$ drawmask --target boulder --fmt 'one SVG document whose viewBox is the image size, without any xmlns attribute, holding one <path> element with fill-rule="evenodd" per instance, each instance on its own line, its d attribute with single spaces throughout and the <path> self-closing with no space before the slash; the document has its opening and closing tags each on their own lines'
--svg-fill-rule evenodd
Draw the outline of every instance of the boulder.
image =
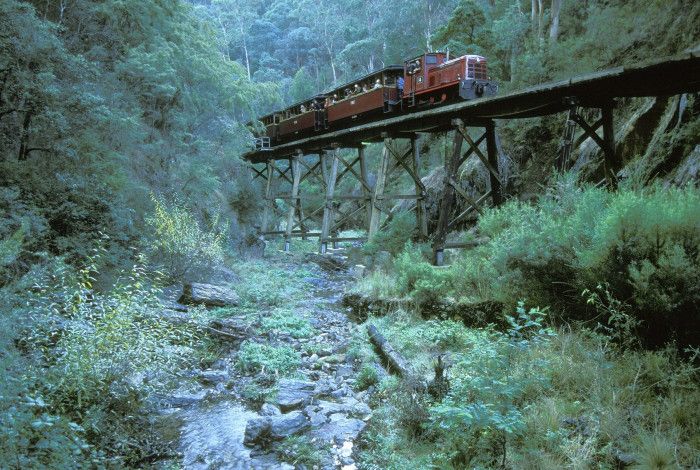
<svg viewBox="0 0 700 470">
<path fill-rule="evenodd" d="M 232 318 L 218 319 L 213 321 L 208 325 L 207 330 L 210 334 L 221 337 L 222 339 L 235 340 L 242 340 L 252 336 L 256 333 L 245 320 L 241 318 L 231 317 Z"/>
<path fill-rule="evenodd" d="M 188 307 L 179 303 L 179 299 L 183 291 L 183 285 L 179 284 L 175 284 L 170 286 L 163 288 L 158 296 L 161 304 L 164 308 L 166 310 L 177 312 L 188 312 Z"/>
<path fill-rule="evenodd" d="M 317 264 L 322 269 L 327 272 L 336 272 L 348 270 L 348 265 L 346 260 L 340 257 L 329 254 L 324 255 L 315 253 L 307 253 L 304 257 L 304 262 L 311 262 Z"/>
<path fill-rule="evenodd" d="M 338 445 L 342 445 L 346 440 L 355 441 L 360 434 L 366 427 L 366 423 L 362 420 L 351 418 L 347 418 L 340 414 L 333 414 L 330 421 L 323 425 L 315 429 L 311 432 L 311 436 L 316 438 L 324 442 L 332 441 Z"/>
<path fill-rule="evenodd" d="M 207 385 L 212 385 L 225 382 L 229 379 L 229 375 L 224 371 L 208 370 L 204 370 L 197 373 L 197 378 L 200 383 Z"/>
<path fill-rule="evenodd" d="M 300 433 L 306 430 L 310 427 L 310 423 L 301 411 L 294 411 L 286 414 L 275 416 L 270 418 L 270 434 L 273 439 L 283 439 L 289 436 Z"/>
<path fill-rule="evenodd" d="M 301 407 L 310 401 L 314 395 L 315 383 L 313 382 L 289 379 L 284 379 L 279 382 L 277 398 L 277 406 L 284 412 Z"/>
<path fill-rule="evenodd" d="M 269 439 L 271 431 L 271 417 L 257 417 L 247 421 L 244 433 L 244 445 L 251 446 L 258 444 L 260 444 Z"/>
<path fill-rule="evenodd" d="M 183 289 L 183 293 L 178 302 L 183 304 L 194 305 L 203 305 L 209 307 L 216 307 L 237 306 L 240 301 L 239 297 L 234 291 L 227 287 L 223 286 L 208 284 L 194 283 L 184 285 Z"/>
<path fill-rule="evenodd" d="M 276 406 L 272 404 L 268 403 L 264 403 L 261 408 L 260 413 L 263 416 L 274 416 L 281 415 L 281 410 Z"/>
</svg>

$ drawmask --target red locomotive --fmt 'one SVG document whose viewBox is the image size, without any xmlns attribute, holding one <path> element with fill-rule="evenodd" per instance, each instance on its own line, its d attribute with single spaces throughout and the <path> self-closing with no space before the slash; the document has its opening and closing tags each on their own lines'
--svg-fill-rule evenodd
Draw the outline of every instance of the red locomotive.
<svg viewBox="0 0 700 470">
<path fill-rule="evenodd" d="M 443 52 L 433 52 L 405 61 L 403 66 L 393 65 L 367 75 L 328 92 L 295 104 L 281 111 L 264 116 L 260 120 L 266 128 L 266 138 L 271 144 L 289 142 L 316 134 L 344 128 L 351 125 L 369 121 L 383 114 L 410 112 L 421 107 L 441 104 L 460 99 L 470 100 L 495 95 L 498 89 L 497 84 L 488 79 L 486 58 L 476 55 L 464 55 L 451 60 Z"/>
</svg>

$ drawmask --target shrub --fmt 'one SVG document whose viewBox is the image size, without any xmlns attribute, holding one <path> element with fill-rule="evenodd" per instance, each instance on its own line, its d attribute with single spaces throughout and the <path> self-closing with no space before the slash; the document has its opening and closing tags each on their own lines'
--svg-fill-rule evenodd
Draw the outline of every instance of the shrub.
<svg viewBox="0 0 700 470">
<path fill-rule="evenodd" d="M 250 373 L 268 374 L 276 376 L 280 376 L 289 375 L 297 370 L 301 363 L 301 359 L 299 353 L 287 346 L 274 346 L 266 344 L 257 343 L 250 340 L 247 340 L 242 343 L 237 356 L 237 365 L 243 372 Z"/>
<path fill-rule="evenodd" d="M 308 320 L 299 316 L 291 310 L 278 308 L 274 310 L 267 316 L 262 319 L 260 329 L 263 332 L 272 332 L 276 333 L 287 334 L 295 338 L 307 338 L 313 335 L 315 330 L 310 324 Z"/>
<path fill-rule="evenodd" d="M 363 250 L 366 254 L 373 255 L 381 251 L 387 251 L 393 255 L 397 255 L 411 239 L 413 235 L 415 227 L 415 215 L 411 212 L 397 212 L 391 219 L 383 230 L 377 232 L 365 245 Z"/>
<path fill-rule="evenodd" d="M 420 337 L 429 344 L 435 347 L 440 351 L 457 346 L 463 346 L 466 340 L 466 330 L 461 324 L 451 320 L 427 320 L 419 333 Z"/>
<path fill-rule="evenodd" d="M 83 269 L 77 270 L 56 259 L 32 271 L 15 285 L 15 289 L 31 288 L 34 295 L 27 301 L 15 305 L 13 315 L 21 316 L 23 331 L 17 331 L 13 343 L 21 350 L 23 358 L 15 355 L 7 344 L 2 344 L 3 356 L 7 363 L 8 382 L 15 391 L 1 390 L 1 409 L 6 447 L 0 446 L 3 456 L 16 455 L 3 461 L 22 462 L 21 467 L 45 466 L 67 468 L 80 466 L 83 459 L 92 460 L 97 467 L 105 458 L 118 466 L 132 465 L 148 455 L 163 452 L 166 445 L 153 430 L 147 416 L 150 404 L 143 398 L 154 393 L 163 393 L 174 386 L 175 371 L 192 363 L 192 347 L 200 342 L 197 332 L 185 326 L 176 328 L 159 316 L 156 295 L 141 258 L 106 294 L 92 289 L 93 278 L 97 273 L 99 256 L 94 255 Z"/>
<path fill-rule="evenodd" d="M 397 286 L 400 292 L 404 294 L 411 294 L 418 304 L 431 304 L 440 300 L 450 292 L 450 283 L 451 279 L 448 271 L 444 269 L 435 267 L 428 263 L 419 251 L 415 250 L 412 244 L 409 242 L 399 256 L 396 262 L 397 282 Z"/>
<path fill-rule="evenodd" d="M 193 280 L 206 274 L 214 267 L 223 261 L 224 253 L 223 246 L 224 234 L 217 229 L 218 220 L 212 221 L 210 230 L 205 230 L 186 207 L 179 203 L 167 203 L 163 200 L 152 196 L 154 207 L 153 215 L 145 220 L 152 231 L 149 249 L 149 256 L 156 263 L 162 266 L 166 273 L 174 280 Z"/>
<path fill-rule="evenodd" d="M 535 204 L 509 202 L 498 208 L 487 210 L 479 222 L 479 232 L 490 239 L 488 243 L 463 253 L 450 269 L 440 269 L 430 266 L 410 244 L 400 255 L 396 263 L 397 289 L 423 303 L 436 301 L 447 296 L 457 296 L 469 300 L 496 300 L 514 308 L 521 297 L 533 304 L 550 305 L 560 320 L 594 320 L 606 325 L 610 320 L 621 328 L 619 315 L 612 320 L 613 311 L 590 299 L 597 285 L 606 285 L 609 296 L 628 306 L 627 328 L 636 331 L 649 347 L 660 347 L 674 339 L 680 347 L 697 343 L 700 332 L 700 189 L 693 187 L 664 189 L 658 186 L 640 192 L 622 188 L 616 194 L 594 188 L 578 188 L 569 176 L 561 177 Z"/>
<path fill-rule="evenodd" d="M 666 189 L 655 187 L 644 192 L 621 191 L 612 198 L 605 213 L 599 218 L 589 244 L 579 255 L 581 268 L 585 270 L 585 279 L 592 284 L 594 280 L 603 280 L 608 283 L 614 297 L 629 302 L 641 324 L 640 331 L 648 346 L 659 347 L 674 337 L 681 345 L 696 344 L 700 331 L 700 189 L 691 186 L 681 189 L 676 188 Z"/>
<path fill-rule="evenodd" d="M 320 468 L 325 455 L 329 453 L 327 448 L 319 448 L 319 444 L 315 442 L 311 442 L 309 438 L 305 436 L 290 436 L 283 440 L 277 447 L 277 454 L 282 461 L 291 463 L 296 466 L 300 466 L 304 468 Z"/>
<path fill-rule="evenodd" d="M 376 385 L 379 381 L 379 375 L 374 365 L 372 364 L 364 364 L 361 369 L 356 378 L 355 388 L 359 391 L 363 391 L 374 385 Z"/>
<path fill-rule="evenodd" d="M 468 466 L 480 465 L 491 467 L 497 465 L 499 459 L 504 457 L 508 437 L 520 434 L 524 428 L 521 405 L 527 396 L 535 395 L 546 383 L 547 362 L 543 361 L 534 362 L 525 367 L 514 367 L 518 356 L 553 336 L 553 332 L 542 325 L 546 313 L 539 309 L 527 309 L 521 302 L 514 316 L 508 317 L 511 327 L 507 333 L 500 333 L 483 331 L 470 353 L 461 355 L 452 369 L 451 388 L 445 399 L 430 408 L 430 428 L 438 437 L 445 448 L 445 457 L 450 464 L 460 468 Z"/>
</svg>

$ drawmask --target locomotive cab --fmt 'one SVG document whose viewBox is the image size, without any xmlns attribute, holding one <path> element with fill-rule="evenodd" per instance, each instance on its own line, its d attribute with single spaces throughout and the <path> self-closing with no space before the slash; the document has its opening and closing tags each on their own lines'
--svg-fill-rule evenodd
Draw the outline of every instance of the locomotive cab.
<svg viewBox="0 0 700 470">
<path fill-rule="evenodd" d="M 437 104 L 460 98 L 468 100 L 495 95 L 498 89 L 497 83 L 488 80 L 487 62 L 484 57 L 476 55 L 465 55 L 450 60 L 445 52 L 431 52 L 404 62 L 404 82 L 403 97 L 409 106 Z"/>
<path fill-rule="evenodd" d="M 497 94 L 498 90 L 498 86 L 496 82 L 489 80 L 487 66 L 487 62 L 484 57 L 476 55 L 464 55 L 465 69 L 464 79 L 460 80 L 459 93 L 460 97 L 466 100 L 476 99 Z"/>
</svg>

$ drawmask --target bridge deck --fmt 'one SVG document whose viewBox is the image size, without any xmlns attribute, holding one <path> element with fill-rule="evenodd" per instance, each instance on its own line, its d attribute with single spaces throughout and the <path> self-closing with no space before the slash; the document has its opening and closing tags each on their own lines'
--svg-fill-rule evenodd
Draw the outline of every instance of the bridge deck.
<svg viewBox="0 0 700 470">
<path fill-rule="evenodd" d="M 252 163 L 263 163 L 271 159 L 283 159 L 299 150 L 308 153 L 316 152 L 325 147 L 337 144 L 348 147 L 357 146 L 359 142 L 379 139 L 382 133 L 399 136 L 416 132 L 435 132 L 452 129 L 451 121 L 456 118 L 462 119 L 466 125 L 482 126 L 484 122 L 494 119 L 515 119 L 548 115 L 567 110 L 570 106 L 565 99 L 575 97 L 581 107 L 601 107 L 615 98 L 630 97 L 663 96 L 700 91 L 700 53 L 696 50 L 682 55 L 628 67 L 617 67 L 564 80 L 539 85 L 500 96 L 456 103 L 418 111 L 314 136 L 279 145 L 269 150 L 246 153 L 243 157 Z"/>
</svg>

